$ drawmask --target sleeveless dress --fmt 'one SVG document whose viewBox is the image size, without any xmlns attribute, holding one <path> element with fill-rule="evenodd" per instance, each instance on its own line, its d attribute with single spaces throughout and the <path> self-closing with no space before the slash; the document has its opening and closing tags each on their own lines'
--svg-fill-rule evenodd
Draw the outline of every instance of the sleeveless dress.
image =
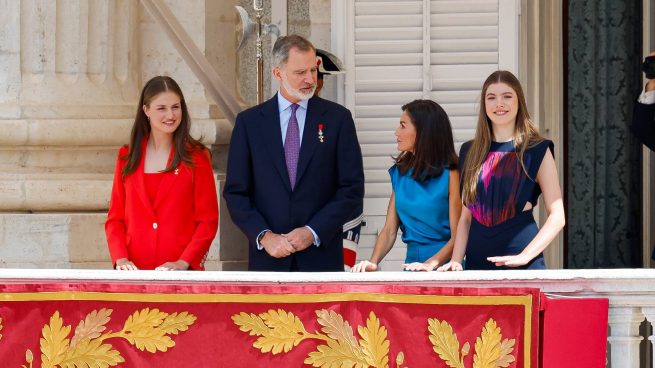
<svg viewBox="0 0 655 368">
<path fill-rule="evenodd" d="M 542 253 L 522 267 L 499 267 L 488 261 L 487 257 L 494 256 L 517 255 L 524 249 L 536 235 L 539 230 L 531 210 L 523 211 L 527 203 L 531 203 L 533 208 L 537 205 L 541 190 L 535 178 L 548 148 L 554 156 L 554 146 L 552 141 L 546 139 L 525 151 L 524 158 L 525 172 L 521 166 L 517 151 L 512 142 L 492 142 L 478 179 L 476 201 L 467 206 L 472 215 L 466 252 L 465 269 L 482 270 L 513 269 L 546 269 Z M 464 164 L 471 142 L 466 142 L 460 150 L 460 168 Z"/>
<path fill-rule="evenodd" d="M 411 168 L 403 176 L 395 164 L 389 170 L 392 185 L 395 195 L 395 206 L 400 222 L 400 228 L 402 232 L 402 241 L 407 244 L 406 263 L 417 262 L 424 262 L 435 254 L 447 243 L 451 236 L 449 217 L 449 169 L 445 168 L 439 176 L 422 181 L 418 181 L 413 178 Z"/>
</svg>

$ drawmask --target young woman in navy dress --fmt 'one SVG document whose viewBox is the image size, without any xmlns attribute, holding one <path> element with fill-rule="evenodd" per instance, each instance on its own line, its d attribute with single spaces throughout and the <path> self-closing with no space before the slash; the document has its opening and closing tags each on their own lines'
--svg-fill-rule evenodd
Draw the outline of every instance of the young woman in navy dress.
<svg viewBox="0 0 655 368">
<path fill-rule="evenodd" d="M 514 75 L 507 71 L 496 71 L 490 75 L 483 84 L 477 129 L 473 140 L 465 143 L 460 149 L 460 167 L 462 171 L 462 194 L 463 208 L 457 230 L 452 260 L 439 270 L 461 270 L 465 255 L 465 269 L 488 270 L 512 268 L 527 269 L 542 269 L 546 268 L 542 252 L 564 227 L 565 217 L 561 192 L 553 152 L 553 142 L 542 137 L 530 117 L 520 83 Z M 538 228 L 532 213 L 542 192 L 547 216 L 542 228 Z"/>
</svg>

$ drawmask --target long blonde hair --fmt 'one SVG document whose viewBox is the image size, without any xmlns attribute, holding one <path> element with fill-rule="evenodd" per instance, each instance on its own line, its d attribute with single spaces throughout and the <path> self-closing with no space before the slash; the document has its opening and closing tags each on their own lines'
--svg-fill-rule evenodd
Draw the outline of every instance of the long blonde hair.
<svg viewBox="0 0 655 368">
<path fill-rule="evenodd" d="M 527 149 L 539 143 L 544 139 L 540 134 L 529 114 L 523 91 L 518 79 L 509 71 L 499 70 L 491 74 L 485 81 L 482 88 L 476 132 L 462 168 L 463 172 L 463 179 L 462 200 L 464 205 L 468 205 L 474 202 L 477 196 L 477 185 L 479 175 L 490 148 L 493 133 L 490 120 L 486 113 L 485 104 L 485 96 L 489 86 L 498 83 L 504 83 L 513 89 L 517 96 L 519 106 L 516 119 L 513 143 L 518 150 L 518 157 L 523 170 L 530 179 L 524 164 L 524 154 Z"/>
</svg>

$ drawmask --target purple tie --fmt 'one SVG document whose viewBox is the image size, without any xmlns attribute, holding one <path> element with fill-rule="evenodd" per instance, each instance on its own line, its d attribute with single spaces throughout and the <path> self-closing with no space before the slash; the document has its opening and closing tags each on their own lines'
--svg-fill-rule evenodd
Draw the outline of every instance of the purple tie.
<svg viewBox="0 0 655 368">
<path fill-rule="evenodd" d="M 296 182 L 297 168 L 300 146 L 300 140 L 299 127 L 296 115 L 296 111 L 300 105 L 294 103 L 291 106 L 291 116 L 289 120 L 286 135 L 284 148 L 285 154 L 285 159 L 291 185 L 293 191 Z"/>
</svg>

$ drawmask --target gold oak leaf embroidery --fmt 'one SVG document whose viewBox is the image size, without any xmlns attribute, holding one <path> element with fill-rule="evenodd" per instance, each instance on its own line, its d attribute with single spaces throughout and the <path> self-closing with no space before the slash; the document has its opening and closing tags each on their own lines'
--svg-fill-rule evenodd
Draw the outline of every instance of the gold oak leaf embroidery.
<svg viewBox="0 0 655 368">
<path fill-rule="evenodd" d="M 476 339 L 474 361 L 473 368 L 496 368 L 496 361 L 500 358 L 501 350 L 500 346 L 502 337 L 500 328 L 498 328 L 494 320 L 489 318 L 482 330 L 482 334 Z"/>
<path fill-rule="evenodd" d="M 509 367 L 509 365 L 515 361 L 515 357 L 511 354 L 514 348 L 515 343 L 515 339 L 504 339 L 501 345 L 501 353 L 500 357 L 496 363 L 497 367 L 505 368 Z"/>
<path fill-rule="evenodd" d="M 94 339 L 100 336 L 102 332 L 106 330 L 105 324 L 110 321 L 111 310 L 103 308 L 99 311 L 95 310 L 88 314 L 84 320 L 79 323 L 75 330 L 75 334 L 71 341 L 71 347 L 76 346 L 79 341 L 83 339 Z"/>
<path fill-rule="evenodd" d="M 159 327 L 164 333 L 177 335 L 180 331 L 187 331 L 190 325 L 194 323 L 197 318 L 187 312 L 183 312 L 179 313 L 175 312 L 167 316 Z"/>
<path fill-rule="evenodd" d="M 333 311 L 323 309 L 315 312 L 317 316 L 317 321 L 322 327 L 322 331 L 333 341 L 328 341 L 328 346 L 323 345 L 317 348 L 324 351 L 326 355 L 333 356 L 337 359 L 341 357 L 348 361 L 352 361 L 356 367 L 367 367 L 366 360 L 363 350 L 359 345 L 354 335 L 353 330 L 349 323 L 343 319 L 341 315 Z"/>
<path fill-rule="evenodd" d="M 359 368 L 368 367 L 368 365 L 364 359 L 360 359 L 353 355 L 350 347 L 342 341 L 334 340 L 327 340 L 327 345 L 321 345 L 317 346 L 317 351 L 310 352 L 304 362 L 305 364 L 309 364 L 315 367 L 352 367 Z"/>
<path fill-rule="evenodd" d="M 133 345 L 142 351 L 146 350 L 152 353 L 159 351 L 165 352 L 170 347 L 174 345 L 172 341 L 162 330 L 157 328 L 163 321 L 167 314 L 159 311 L 158 309 L 151 309 L 147 308 L 141 311 L 137 311 L 126 320 L 123 330 L 125 333 L 124 337 Z"/>
<path fill-rule="evenodd" d="M 233 315 L 232 319 L 242 332 L 247 332 L 252 336 L 260 336 L 253 345 L 256 348 L 265 353 L 271 352 L 275 355 L 282 352 L 287 352 L 297 345 L 303 340 L 311 335 L 305 329 L 300 319 L 290 312 L 288 313 L 281 309 L 275 310 L 272 309 L 267 312 L 263 313 L 258 316 L 254 314 L 241 313 L 237 315 Z"/>
<path fill-rule="evenodd" d="M 232 316 L 233 322 L 238 326 L 240 330 L 244 332 L 248 332 L 250 336 L 262 336 L 268 333 L 269 330 L 267 325 L 263 321 L 261 318 L 254 314 L 248 314 L 242 311 L 240 314 Z"/>
<path fill-rule="evenodd" d="M 290 312 L 288 313 L 281 309 L 275 310 L 270 310 L 260 315 L 264 323 L 269 329 L 266 334 L 261 337 L 256 341 L 254 346 L 258 348 L 263 352 L 271 351 L 274 355 L 283 351 L 288 352 L 294 347 L 298 345 L 305 337 L 308 334 L 299 318 Z"/>
<path fill-rule="evenodd" d="M 258 338 L 252 345 L 263 353 L 270 352 L 275 355 L 282 352 L 288 352 L 305 339 L 316 339 L 325 343 L 316 347 L 316 351 L 310 352 L 304 362 L 315 367 L 351 367 L 362 368 L 371 366 L 388 368 L 389 341 L 386 339 L 387 335 L 386 327 L 382 326 L 374 313 L 369 314 L 366 327 L 359 327 L 358 331 L 362 339 L 358 341 L 350 324 L 340 315 L 334 311 L 322 310 L 316 310 L 317 322 L 322 326 L 321 330 L 310 334 L 305 328 L 301 320 L 291 312 L 286 312 L 282 309 L 272 310 L 258 315 L 243 312 L 232 316 L 233 322 L 238 326 L 240 330 Z M 404 355 L 400 351 L 399 356 L 401 363 L 404 359 Z"/>
<path fill-rule="evenodd" d="M 106 325 L 110 320 L 112 310 L 103 308 L 99 311 L 94 310 L 85 317 L 77 326 L 73 337 L 69 344 L 68 336 L 71 330 L 71 326 L 64 326 L 57 310 L 53 315 L 48 325 L 43 327 L 40 342 L 42 367 L 76 368 L 81 367 L 98 368 L 113 367 L 125 361 L 118 351 L 104 341 L 111 338 L 123 338 L 138 349 L 142 351 L 146 350 L 151 353 L 165 352 L 176 344 L 168 334 L 178 335 L 180 331 L 186 331 L 196 320 L 195 316 L 187 312 L 169 314 L 158 310 L 146 308 L 135 312 L 127 319 L 122 330 L 114 333 L 110 331 L 103 333 L 106 329 Z M 28 349 L 26 353 L 26 361 L 28 365 L 23 365 L 22 368 L 32 368 L 33 353 Z"/>
<path fill-rule="evenodd" d="M 463 359 L 468 353 L 468 343 L 465 344 L 465 348 L 462 349 L 462 355 L 460 359 L 459 342 L 457 336 L 453 331 L 451 326 L 445 321 L 440 321 L 436 319 L 428 319 L 428 331 L 430 332 L 429 339 L 433 345 L 433 349 L 448 366 L 452 368 L 464 368 Z"/>
<path fill-rule="evenodd" d="M 60 364 L 61 367 L 69 368 L 86 367 L 105 367 L 114 366 L 120 363 L 124 362 L 124 360 L 118 351 L 113 349 L 111 345 L 102 343 L 100 339 L 91 340 L 87 338 L 82 338 L 75 346 L 68 350 L 64 359 Z"/>
<path fill-rule="evenodd" d="M 389 351 L 390 343 L 387 339 L 387 331 L 385 327 L 380 325 L 379 321 L 373 312 L 370 313 L 366 323 L 366 327 L 360 326 L 358 329 L 359 334 L 362 338 L 359 342 L 363 349 L 367 363 L 371 366 L 378 367 L 388 367 L 389 359 Z M 396 360 L 397 366 L 400 366 L 404 360 L 404 355 L 401 351 Z"/>
<path fill-rule="evenodd" d="M 69 340 L 67 337 L 71 329 L 71 326 L 63 326 L 63 320 L 60 318 L 58 310 L 51 316 L 49 324 L 44 326 L 42 330 L 42 337 L 40 342 L 42 365 L 45 368 L 55 367 L 61 363 L 69 346 Z"/>
<path fill-rule="evenodd" d="M 502 340 L 501 330 L 493 319 L 489 319 L 483 328 L 480 337 L 476 338 L 475 348 L 475 352 L 473 363 L 473 368 L 506 368 L 516 360 L 512 353 L 515 343 L 515 339 L 506 339 Z M 436 319 L 428 319 L 428 331 L 430 332 L 429 339 L 433 345 L 433 349 L 448 366 L 454 368 L 464 368 L 464 357 L 469 354 L 470 346 L 467 341 L 461 348 L 461 356 L 460 358 L 459 342 L 456 335 L 453 331 L 451 326 L 445 321 L 440 321 Z"/>
</svg>

